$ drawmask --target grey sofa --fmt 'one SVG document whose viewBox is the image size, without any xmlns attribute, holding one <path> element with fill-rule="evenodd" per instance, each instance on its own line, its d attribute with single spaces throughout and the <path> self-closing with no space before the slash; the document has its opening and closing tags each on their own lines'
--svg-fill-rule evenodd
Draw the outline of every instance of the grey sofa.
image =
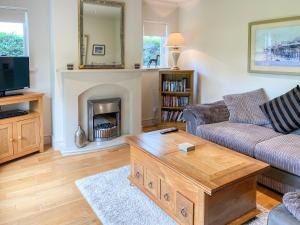
<svg viewBox="0 0 300 225">
<path fill-rule="evenodd" d="M 284 194 L 293 191 L 300 191 L 300 137 L 299 133 L 284 135 L 276 132 L 270 127 L 259 126 L 251 124 L 233 123 L 228 121 L 229 117 L 229 112 L 223 100 L 210 104 L 187 106 L 183 114 L 187 124 L 187 132 L 198 136 L 236 151 L 270 164 L 271 168 L 258 178 L 258 182 L 272 189 Z"/>
<path fill-rule="evenodd" d="M 286 208 L 282 203 L 281 205 L 280 205 L 272 210 L 269 214 L 268 219 L 268 225 L 300 225 L 300 221 L 297 220 Z"/>
</svg>

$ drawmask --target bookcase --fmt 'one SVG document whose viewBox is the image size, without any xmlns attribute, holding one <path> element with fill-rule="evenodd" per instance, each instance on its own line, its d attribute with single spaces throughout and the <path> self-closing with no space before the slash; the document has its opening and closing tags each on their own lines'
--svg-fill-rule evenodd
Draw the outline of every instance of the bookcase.
<svg viewBox="0 0 300 225">
<path fill-rule="evenodd" d="M 186 105 L 193 104 L 194 100 L 194 70 L 161 70 L 159 73 L 159 110 L 159 114 L 160 128 L 162 129 L 172 127 L 177 127 L 178 129 L 185 130 L 185 122 L 183 119 L 183 110 Z"/>
</svg>

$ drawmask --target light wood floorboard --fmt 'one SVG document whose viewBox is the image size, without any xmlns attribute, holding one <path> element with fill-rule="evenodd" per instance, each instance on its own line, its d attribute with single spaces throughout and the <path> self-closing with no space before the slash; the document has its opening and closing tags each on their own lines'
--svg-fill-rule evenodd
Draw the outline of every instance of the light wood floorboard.
<svg viewBox="0 0 300 225">
<path fill-rule="evenodd" d="M 116 150 L 99 152 L 66 157 L 62 157 L 60 153 L 49 148 L 43 153 L 38 153 L 0 166 L 0 225 L 92 225 L 101 224 L 75 185 L 75 180 L 129 164 L 129 147 L 124 147 Z M 257 194 L 258 203 L 269 209 L 272 208 L 280 203 L 281 196 L 263 187 L 259 187 Z"/>
</svg>

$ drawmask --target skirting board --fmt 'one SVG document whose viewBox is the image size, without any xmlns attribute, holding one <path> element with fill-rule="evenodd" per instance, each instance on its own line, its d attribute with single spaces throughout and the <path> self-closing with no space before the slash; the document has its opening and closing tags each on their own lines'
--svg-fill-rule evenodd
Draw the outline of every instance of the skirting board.
<svg viewBox="0 0 300 225">
<path fill-rule="evenodd" d="M 44 144 L 47 145 L 51 145 L 52 141 L 52 136 L 44 136 Z"/>
<path fill-rule="evenodd" d="M 158 121 L 158 119 L 152 118 L 150 119 L 146 119 L 142 121 L 142 127 L 146 127 L 155 126 L 159 124 Z"/>
</svg>

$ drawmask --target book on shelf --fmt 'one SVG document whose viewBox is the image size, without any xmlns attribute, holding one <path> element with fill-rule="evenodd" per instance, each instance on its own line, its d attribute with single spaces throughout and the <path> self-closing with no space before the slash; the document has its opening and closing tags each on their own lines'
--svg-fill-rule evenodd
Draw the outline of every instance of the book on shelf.
<svg viewBox="0 0 300 225">
<path fill-rule="evenodd" d="M 183 117 L 183 111 L 162 111 L 162 115 L 161 118 L 162 122 L 184 122 Z"/>
<path fill-rule="evenodd" d="M 176 81 L 168 80 L 164 80 L 162 86 L 162 91 L 165 92 L 187 92 L 187 79 L 183 78 L 185 79 L 179 80 L 174 80 Z"/>
<path fill-rule="evenodd" d="M 189 103 L 189 97 L 185 97 L 171 96 L 162 96 L 162 103 L 163 107 L 184 107 L 188 105 Z"/>
</svg>

